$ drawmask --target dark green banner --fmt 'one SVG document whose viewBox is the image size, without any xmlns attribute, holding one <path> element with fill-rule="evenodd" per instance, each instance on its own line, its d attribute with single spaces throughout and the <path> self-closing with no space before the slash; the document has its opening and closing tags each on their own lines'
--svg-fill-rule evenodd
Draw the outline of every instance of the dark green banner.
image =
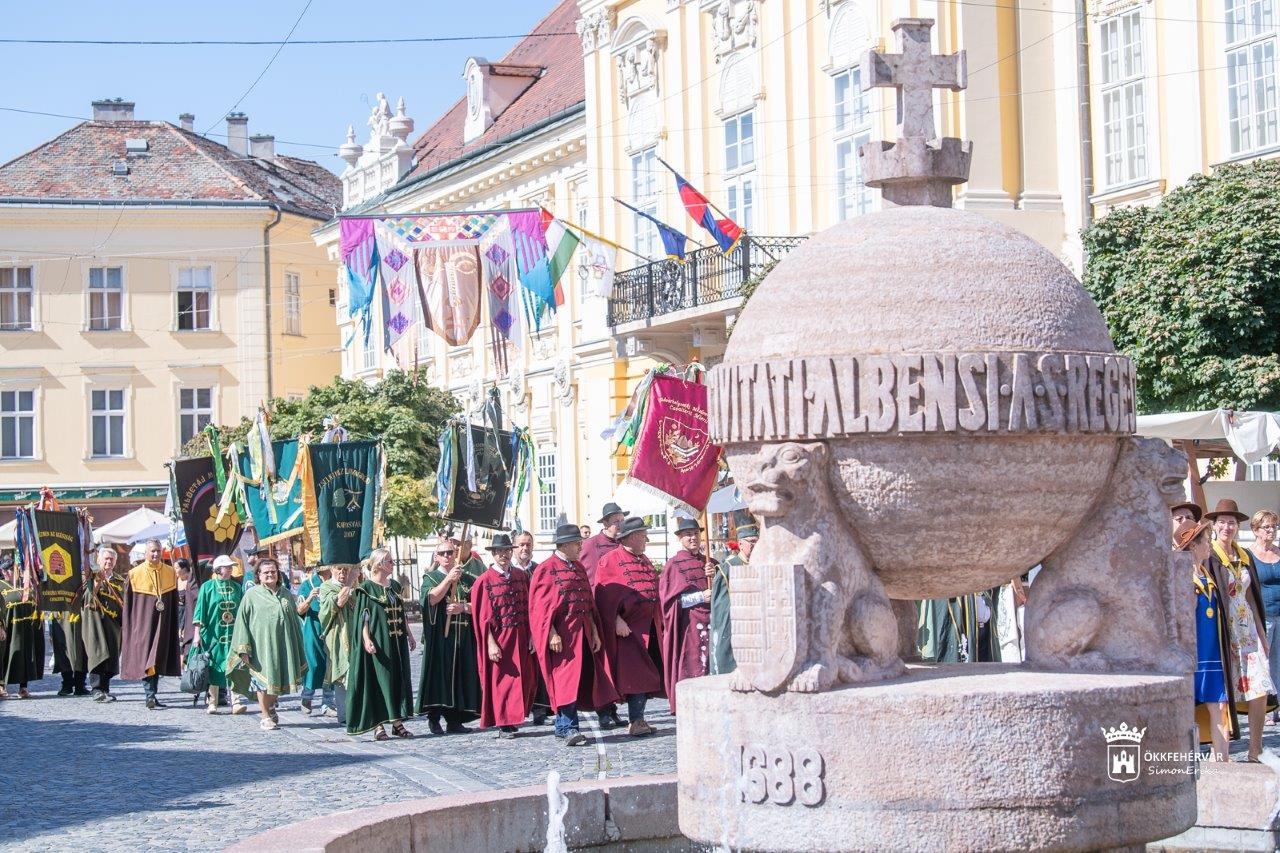
<svg viewBox="0 0 1280 853">
<path fill-rule="evenodd" d="M 372 549 L 377 485 L 380 469 L 380 447 L 375 439 L 327 444 L 312 443 L 309 447 L 316 501 L 321 564 L 354 564 L 368 556 Z"/>
<path fill-rule="evenodd" d="M 34 510 L 34 517 L 40 540 L 40 548 L 46 577 L 41 586 L 41 609 L 46 612 L 66 612 L 80 610 L 78 596 L 83 582 L 82 555 L 77 514 L 73 512 Z"/>
</svg>

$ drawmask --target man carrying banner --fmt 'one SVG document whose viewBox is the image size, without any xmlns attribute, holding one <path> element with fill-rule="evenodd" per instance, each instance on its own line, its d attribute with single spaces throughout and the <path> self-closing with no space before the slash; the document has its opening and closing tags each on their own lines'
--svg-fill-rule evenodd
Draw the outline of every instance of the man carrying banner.
<svg viewBox="0 0 1280 853">
<path fill-rule="evenodd" d="M 177 575 L 173 567 L 161 561 L 161 543 L 153 539 L 146 542 L 144 560 L 128 573 L 123 596 L 121 677 L 130 680 L 143 680 L 146 706 L 150 711 L 163 706 L 157 699 L 158 682 L 161 676 L 180 676 L 181 670 L 178 641 L 177 602 Z"/>
<path fill-rule="evenodd" d="M 710 641 L 711 647 L 710 674 L 725 674 L 733 672 L 736 668 L 731 642 L 730 589 L 732 569 L 748 564 L 754 546 L 759 539 L 759 527 L 754 523 L 739 526 L 736 532 L 738 549 L 721 564 L 717 568 L 711 584 L 710 619 Z"/>
<path fill-rule="evenodd" d="M 555 553 L 537 567 L 530 588 L 530 623 L 536 656 L 556 715 L 555 722 L 556 736 L 565 739 L 567 747 L 586 744 L 587 738 L 579 731 L 578 704 L 596 709 L 619 699 L 612 681 L 602 644 L 599 620 L 591 587 L 584 568 L 578 560 L 582 545 L 581 531 L 576 524 L 559 525 L 554 536 Z"/>
<path fill-rule="evenodd" d="M 13 576 L 19 571 L 10 562 L 9 581 L 0 593 L 3 597 L 4 613 L 3 624 L 7 642 L 7 653 L 0 665 L 4 670 L 3 683 L 18 686 L 17 699 L 29 698 L 28 684 L 44 678 L 45 648 L 41 614 L 36 600 L 29 586 L 31 580 Z"/>
<path fill-rule="evenodd" d="M 332 688 L 325 688 L 330 660 L 328 656 L 320 623 L 320 589 L 331 573 L 331 566 L 323 565 L 314 569 L 298 587 L 297 596 L 297 608 L 302 621 L 303 646 L 308 666 L 301 689 L 301 708 L 303 713 L 309 715 L 313 712 L 313 699 L 316 692 L 321 691 L 322 706 L 315 712 L 321 716 L 336 713 L 336 702 Z"/>
<path fill-rule="evenodd" d="M 225 669 L 237 616 L 244 593 L 239 583 L 232 579 L 235 564 L 230 556 L 221 555 L 213 559 L 213 576 L 200 587 L 194 607 L 192 621 L 195 631 L 193 643 L 209 655 L 209 688 L 207 714 L 216 714 L 218 705 L 226 703 L 226 696 L 220 697 L 222 691 L 230 692 L 231 714 L 238 715 L 245 713 L 246 707 L 239 696 L 230 691 Z"/>
<path fill-rule="evenodd" d="M 676 685 L 682 679 L 708 675 L 710 629 L 710 576 L 715 572 L 717 564 L 702 553 L 702 526 L 693 518 L 680 518 L 675 532 L 684 548 L 665 565 L 661 575 L 660 588 L 663 616 L 663 658 L 667 696 L 672 714 L 676 715 Z"/>
<path fill-rule="evenodd" d="M 435 569 L 424 574 L 421 595 L 423 658 L 417 705 L 418 714 L 427 716 L 432 734 L 465 733 L 471 731 L 463 724 L 478 717 L 480 709 L 480 683 L 470 600 L 473 585 L 483 571 L 483 564 L 470 553 L 470 541 L 446 532 L 434 557 Z M 456 565 L 460 554 L 465 560 L 465 565 Z M 440 721 L 443 716 L 447 727 L 442 729 Z"/>
<path fill-rule="evenodd" d="M 498 533 L 488 548 L 495 560 L 472 586 L 470 598 L 481 686 L 481 728 L 498 727 L 497 737 L 510 739 L 528 714 L 534 693 L 534 668 L 528 619 L 529 579 L 525 572 L 511 565 L 513 542 L 507 533 Z"/>
<path fill-rule="evenodd" d="M 58 613 L 50 622 L 50 638 L 53 649 L 54 669 L 61 677 L 61 685 L 57 693 L 59 697 L 72 696 L 89 696 L 90 692 L 87 686 L 88 669 L 86 648 L 83 640 L 80 607 L 81 596 L 77 595 L 74 605 L 77 610 Z"/>
<path fill-rule="evenodd" d="M 531 584 L 537 565 L 533 559 L 534 539 L 533 535 L 527 531 L 521 531 L 515 535 L 513 540 L 514 548 L 512 565 L 524 572 Z M 535 684 L 532 711 L 532 725 L 539 726 L 545 724 L 547 717 L 553 713 L 543 678 L 535 657 L 532 669 Z"/>
<path fill-rule="evenodd" d="M 118 555 L 113 548 L 104 545 L 99 548 L 96 555 L 96 570 L 89 580 L 81 613 L 81 629 L 92 686 L 91 698 L 96 702 L 115 702 L 115 698 L 110 692 L 110 679 L 119 672 L 121 643 L 121 622 L 124 586 L 114 575 Z"/>
<path fill-rule="evenodd" d="M 648 696 L 663 693 L 663 682 L 660 667 L 662 617 L 658 593 L 658 573 L 644 553 L 648 540 L 647 523 L 641 516 L 625 519 L 620 528 L 620 546 L 604 555 L 597 568 L 594 592 L 601 625 L 601 637 L 616 688 L 626 699 L 629 712 L 628 735 L 639 737 L 652 734 L 655 730 L 643 717 Z"/>
</svg>

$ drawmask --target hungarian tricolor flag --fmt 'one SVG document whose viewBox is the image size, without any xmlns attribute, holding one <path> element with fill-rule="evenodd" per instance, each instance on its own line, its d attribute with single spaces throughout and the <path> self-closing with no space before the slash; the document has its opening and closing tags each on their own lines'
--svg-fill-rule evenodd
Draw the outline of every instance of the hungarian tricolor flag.
<svg viewBox="0 0 1280 853">
<path fill-rule="evenodd" d="M 548 255 L 544 262 L 539 265 L 531 279 L 532 285 L 530 289 L 542 299 L 555 307 L 559 307 L 565 305 L 565 295 L 561 280 L 564 273 L 569 268 L 572 257 L 580 242 L 579 238 L 561 222 L 545 209 L 540 209 L 541 226 L 546 236 Z"/>
<path fill-rule="evenodd" d="M 711 203 L 707 197 L 695 188 L 668 164 L 662 161 L 675 177 L 679 194 L 688 214 L 713 237 L 725 255 L 735 248 L 743 233 L 741 227 L 728 217 L 716 219 Z"/>
</svg>

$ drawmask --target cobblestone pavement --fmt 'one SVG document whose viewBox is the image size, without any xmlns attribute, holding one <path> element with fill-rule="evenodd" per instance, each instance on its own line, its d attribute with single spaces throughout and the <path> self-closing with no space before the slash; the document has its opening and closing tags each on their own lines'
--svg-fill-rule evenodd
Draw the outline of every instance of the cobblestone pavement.
<svg viewBox="0 0 1280 853">
<path fill-rule="evenodd" d="M 675 772 L 675 725 L 664 700 L 652 700 L 647 717 L 659 730 L 653 737 L 633 740 L 623 733 L 594 730 L 594 714 L 583 715 L 584 731 L 594 735 L 587 747 L 569 748 L 553 736 L 552 726 L 525 727 L 513 741 L 498 741 L 488 732 L 432 738 L 424 720 L 408 723 L 419 739 L 373 742 L 370 734 L 350 739 L 334 719 L 301 715 L 297 696 L 280 700 L 280 731 L 261 732 L 256 705 L 244 716 L 210 715 L 191 707 L 190 695 L 177 693 L 178 678 L 161 679 L 161 701 L 167 708 L 146 711 L 140 681 L 111 685 L 120 701 L 103 705 L 84 698 L 56 698 L 57 676 L 32 685 L 32 699 L 0 702 L 0 758 L 8 773 L 0 789 L 0 850 L 212 850 L 273 827 L 345 809 L 442 794 L 543 784 L 551 769 L 567 780 Z"/>
</svg>

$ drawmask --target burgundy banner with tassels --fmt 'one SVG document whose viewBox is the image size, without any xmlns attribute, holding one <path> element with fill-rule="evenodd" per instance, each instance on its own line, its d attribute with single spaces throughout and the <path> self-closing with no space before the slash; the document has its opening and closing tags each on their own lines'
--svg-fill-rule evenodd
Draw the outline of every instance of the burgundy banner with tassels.
<svg viewBox="0 0 1280 853">
<path fill-rule="evenodd" d="M 711 441 L 708 425 L 708 398 L 706 385 L 685 380 L 661 372 L 653 377 L 648 393 L 643 420 L 635 445 L 627 481 L 676 505 L 692 514 L 700 514 L 705 508 L 714 487 L 721 448 Z"/>
</svg>

